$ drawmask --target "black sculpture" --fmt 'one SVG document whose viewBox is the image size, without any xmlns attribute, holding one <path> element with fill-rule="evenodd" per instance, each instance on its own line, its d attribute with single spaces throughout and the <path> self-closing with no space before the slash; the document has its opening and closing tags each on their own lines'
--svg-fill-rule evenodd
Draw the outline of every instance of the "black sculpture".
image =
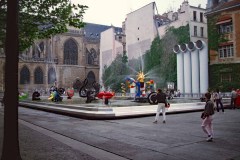
<svg viewBox="0 0 240 160">
<path fill-rule="evenodd" d="M 38 91 L 34 91 L 32 95 L 32 99 L 33 101 L 36 100 L 41 100 L 40 97 L 40 93 Z"/>
<path fill-rule="evenodd" d="M 156 97 L 157 93 L 156 92 L 152 92 L 148 95 L 148 99 L 147 97 L 149 103 L 153 105 L 157 104 L 157 98 Z"/>
<path fill-rule="evenodd" d="M 86 78 L 83 83 L 81 87 L 80 86 L 79 95 L 81 97 L 85 97 L 87 98 L 86 103 L 90 103 L 94 100 L 97 99 L 95 98 L 97 94 L 98 94 L 100 89 L 100 85 L 94 81 L 92 84 L 88 85 L 88 79 Z"/>
</svg>

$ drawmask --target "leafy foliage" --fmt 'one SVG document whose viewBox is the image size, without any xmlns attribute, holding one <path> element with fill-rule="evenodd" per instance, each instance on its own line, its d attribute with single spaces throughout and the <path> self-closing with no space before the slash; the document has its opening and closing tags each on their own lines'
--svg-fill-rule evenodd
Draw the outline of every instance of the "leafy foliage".
<svg viewBox="0 0 240 160">
<path fill-rule="evenodd" d="M 240 78 L 240 71 L 239 73 L 240 68 L 240 64 L 234 63 L 230 63 L 226 64 L 217 64 L 211 65 L 209 73 L 210 77 L 209 78 L 209 86 L 211 86 L 210 90 L 216 90 L 214 89 L 218 88 L 223 92 L 230 92 L 232 88 L 239 88 L 240 84 L 239 80 Z M 221 75 L 225 75 L 223 74 L 231 75 L 231 82 L 225 81 L 221 81 Z"/>
<path fill-rule="evenodd" d="M 145 54 L 143 60 L 144 58 L 145 69 L 144 73 L 146 73 L 151 76 L 149 77 L 152 79 L 157 83 L 157 87 L 161 87 L 162 88 L 166 87 L 166 83 L 168 82 L 172 82 L 177 83 L 177 76 L 176 59 L 176 55 L 173 53 L 172 48 L 177 44 L 187 43 L 190 41 L 189 32 L 189 26 L 187 25 L 188 26 L 184 26 L 177 28 L 170 27 L 163 38 L 159 40 L 159 37 L 156 37 L 152 44 L 150 51 Z"/>
<path fill-rule="evenodd" d="M 125 53 L 124 55 L 118 54 L 115 59 L 111 64 L 109 67 L 105 66 L 102 78 L 103 82 L 105 88 L 109 88 L 114 91 L 116 92 L 120 92 L 121 88 L 120 89 L 121 84 L 124 80 L 125 77 L 128 73 L 128 67 L 126 65 L 127 61 L 127 57 Z"/>
<path fill-rule="evenodd" d="M 217 26 L 216 24 L 218 17 L 216 14 L 215 16 L 209 17 L 208 18 L 208 37 L 209 41 L 208 42 L 209 50 L 213 50 L 217 51 L 218 49 L 218 47 L 219 43 L 224 42 L 228 41 L 226 40 L 228 39 L 225 39 L 223 34 L 219 34 L 218 28 L 218 24 Z"/>
<path fill-rule="evenodd" d="M 84 27 L 83 19 L 83 15 L 88 7 L 83 5 L 77 5 L 73 4 L 68 0 L 22 0 L 19 4 L 19 34 L 20 52 L 26 49 L 33 44 L 34 40 L 48 38 L 52 35 L 63 33 L 67 31 L 67 26 L 72 26 L 78 28 Z M 6 21 L 6 11 L 7 9 L 5 0 L 0 0 L 0 22 L 1 20 L 0 29 L 0 48 L 4 48 L 5 43 Z"/>
</svg>

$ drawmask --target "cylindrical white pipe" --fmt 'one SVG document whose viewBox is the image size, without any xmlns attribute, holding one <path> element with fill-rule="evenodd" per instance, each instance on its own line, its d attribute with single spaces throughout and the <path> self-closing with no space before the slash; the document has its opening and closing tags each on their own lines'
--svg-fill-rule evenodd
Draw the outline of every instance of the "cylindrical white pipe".
<svg viewBox="0 0 240 160">
<path fill-rule="evenodd" d="M 184 89 L 185 89 L 184 93 L 186 94 L 190 94 L 192 93 L 191 88 L 192 90 L 191 82 L 192 84 L 191 79 L 191 57 L 190 53 L 187 49 L 187 48 L 186 44 L 181 44 L 180 46 L 180 50 L 183 52 L 184 56 L 183 55 L 184 61 Z"/>
<path fill-rule="evenodd" d="M 195 46 L 195 43 L 193 42 L 189 42 L 187 46 L 188 49 L 191 53 L 191 68 L 192 84 L 192 90 L 193 96 L 198 96 L 200 91 L 199 73 L 199 60 L 198 51 Z"/>
<path fill-rule="evenodd" d="M 184 92 L 184 73 L 183 64 L 184 66 L 183 61 L 183 56 L 180 50 L 180 46 L 179 45 L 175 45 L 173 49 L 173 52 L 177 54 L 176 56 L 177 58 L 177 90 L 181 90 L 179 91 Z"/>
<path fill-rule="evenodd" d="M 208 48 L 205 42 L 201 40 L 199 40 L 194 43 L 196 43 L 196 47 L 199 51 L 199 58 L 200 66 L 199 64 L 200 70 L 200 93 L 203 94 L 207 92 L 208 90 L 208 86 L 209 88 L 208 83 L 209 79 L 208 74 Z"/>
</svg>

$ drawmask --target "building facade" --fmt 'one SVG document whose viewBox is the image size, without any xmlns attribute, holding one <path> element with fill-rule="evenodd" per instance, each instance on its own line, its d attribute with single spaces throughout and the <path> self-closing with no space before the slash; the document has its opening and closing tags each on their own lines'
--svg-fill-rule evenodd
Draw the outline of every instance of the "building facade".
<svg viewBox="0 0 240 160">
<path fill-rule="evenodd" d="M 31 92 L 35 90 L 42 91 L 48 91 L 51 86 L 56 85 L 58 87 L 69 88 L 73 87 L 73 84 L 77 81 L 83 82 L 84 78 L 88 78 L 89 82 L 90 83 L 94 81 L 99 82 L 100 46 L 100 32 L 107 30 L 110 26 L 99 25 L 95 24 L 87 23 L 85 27 L 81 29 L 71 28 L 69 27 L 68 31 L 69 32 L 53 36 L 49 39 L 45 39 L 36 41 L 30 48 L 23 52 L 19 56 L 19 71 L 18 75 L 19 87 L 19 91 L 27 92 Z M 5 56 L 3 52 L 1 52 L 0 57 L 0 65 L 1 69 L 0 76 L 0 90 L 4 92 L 4 72 Z"/>
<path fill-rule="evenodd" d="M 180 7 L 177 12 L 175 12 L 171 11 L 162 15 L 161 16 L 157 21 L 158 27 L 158 31 L 160 35 L 160 38 L 164 36 L 169 27 L 180 28 L 178 27 L 189 25 L 189 27 L 190 41 L 195 42 L 198 40 L 202 40 L 207 43 L 207 20 L 204 14 L 207 10 L 205 9 L 200 6 L 197 7 L 189 5 L 188 1 L 183 1 L 182 5 Z M 165 19 L 167 18 L 168 20 Z"/>
<path fill-rule="evenodd" d="M 126 36 L 126 52 L 129 60 L 137 58 L 141 56 L 146 53 L 147 50 L 149 50 L 153 40 L 158 35 L 157 30 L 156 22 L 154 17 L 157 15 L 157 11 L 155 2 L 146 5 L 128 14 L 127 13 L 126 19 L 125 19 L 123 28 L 126 28 L 124 29 L 124 33 Z"/>
<path fill-rule="evenodd" d="M 208 8 L 206 15 L 208 19 L 208 27 L 209 49 L 210 69 L 209 73 L 210 77 L 210 88 L 214 89 L 218 88 L 223 91 L 231 91 L 232 87 L 238 89 L 236 88 L 240 88 L 240 38 L 240 0 L 216 1 L 217 0 L 209 1 Z"/>
<path fill-rule="evenodd" d="M 123 54 L 124 44 L 123 42 L 125 38 L 125 36 L 122 31 L 122 28 L 112 26 L 112 27 L 102 32 L 101 32 L 100 51 L 100 71 L 99 69 L 100 84 L 102 84 L 101 79 L 104 68 L 110 66 L 113 61 L 116 57 L 117 54 Z"/>
</svg>

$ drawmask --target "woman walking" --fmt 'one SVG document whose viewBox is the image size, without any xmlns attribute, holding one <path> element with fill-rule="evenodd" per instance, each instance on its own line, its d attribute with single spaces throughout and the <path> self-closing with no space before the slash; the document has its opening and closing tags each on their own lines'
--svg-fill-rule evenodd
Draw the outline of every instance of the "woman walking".
<svg viewBox="0 0 240 160">
<path fill-rule="evenodd" d="M 206 93 L 205 95 L 206 99 L 206 103 L 205 105 L 204 112 L 202 114 L 202 125 L 201 125 L 203 130 L 207 135 L 208 136 L 206 140 L 209 142 L 213 140 L 213 129 L 212 124 L 214 112 L 214 103 L 209 99 L 211 99 L 211 95 L 210 93 Z"/>
</svg>

